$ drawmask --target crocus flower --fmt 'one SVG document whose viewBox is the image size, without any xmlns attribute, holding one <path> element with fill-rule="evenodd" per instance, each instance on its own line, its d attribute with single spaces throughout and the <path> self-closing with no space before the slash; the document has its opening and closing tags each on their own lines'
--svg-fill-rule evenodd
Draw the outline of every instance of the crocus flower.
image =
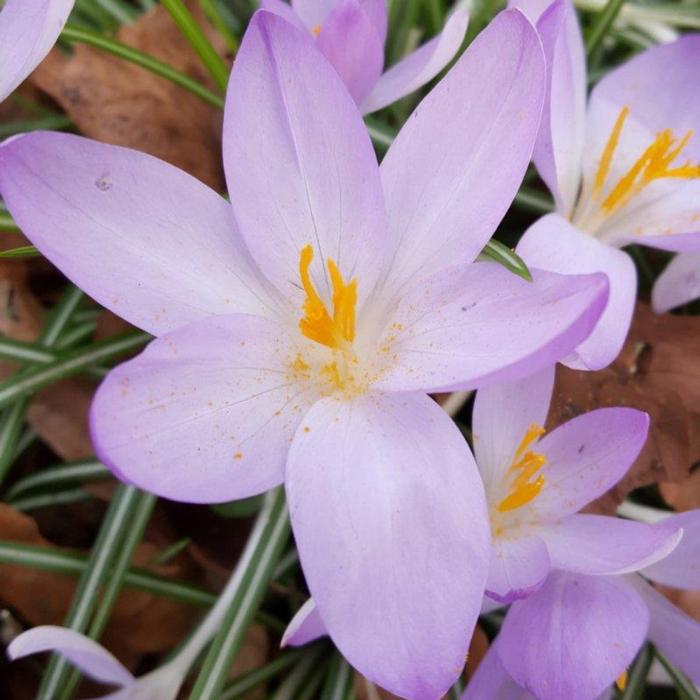
<svg viewBox="0 0 700 700">
<path fill-rule="evenodd" d="M 4 100 L 40 63 L 55 43 L 66 22 L 76 0 L 7 0 L 0 10 L 0 101 Z"/>
<path fill-rule="evenodd" d="M 646 440 L 649 421 L 647 414 L 631 408 L 603 408 L 578 416 L 546 434 L 543 427 L 548 413 L 554 380 L 554 371 L 553 367 L 519 381 L 483 388 L 477 392 L 472 421 L 475 457 L 484 482 L 493 537 L 491 562 L 486 589 L 487 595 L 501 602 L 509 602 L 529 595 L 543 584 L 551 569 L 591 574 L 613 574 L 636 570 L 666 554 L 676 545 L 680 534 L 676 526 L 658 526 L 577 512 L 614 485 L 626 472 L 638 455 Z"/>
<path fill-rule="evenodd" d="M 700 125 L 700 35 L 687 35 L 672 43 L 646 50 L 606 75 L 593 90 L 586 105 L 586 65 L 579 23 L 570 0 L 557 0 L 552 4 L 538 0 L 515 0 L 537 25 L 548 60 L 549 89 L 534 161 L 555 200 L 555 212 L 536 221 L 523 236 L 516 250 L 531 266 L 566 273 L 606 271 L 611 283 L 610 301 L 595 331 L 565 363 L 576 369 L 600 369 L 617 357 L 628 331 L 636 296 L 636 271 L 630 258 L 620 248 L 633 243 L 673 251 L 700 250 L 700 138 L 692 131 Z"/>
<path fill-rule="evenodd" d="M 509 609 L 483 675 L 467 690 L 466 700 L 525 700 L 524 688 L 540 700 L 594 700 L 623 674 L 647 638 L 673 663 L 695 682 L 700 684 L 700 623 L 690 618 L 653 588 L 645 579 L 683 589 L 700 590 L 700 509 L 671 517 L 654 527 L 682 529 L 684 534 L 680 544 L 666 557 L 635 574 L 620 576 L 592 576 L 563 572 L 553 572 L 542 587 L 527 599 L 515 602 Z M 498 683 L 505 689 L 501 695 L 486 692 L 488 679 L 484 677 L 489 668 L 497 675 L 499 666 L 503 668 L 512 681 L 500 674 Z"/>
<path fill-rule="evenodd" d="M 576 277 L 536 271 L 531 284 L 490 263 L 471 264 L 510 205 L 525 171 L 536 135 L 544 89 L 544 58 L 535 29 L 518 10 L 499 15 L 416 110 L 379 166 L 357 107 L 332 67 L 300 31 L 273 13 L 258 11 L 245 34 L 229 83 L 224 126 L 224 161 L 231 204 L 181 171 L 143 154 L 65 134 L 39 133 L 17 137 L 0 146 L 0 190 L 15 220 L 40 251 L 99 302 L 158 337 L 141 355 L 113 370 L 97 392 L 90 417 L 97 454 L 122 479 L 168 498 L 202 503 L 244 498 L 285 482 L 293 529 L 306 579 L 333 639 L 348 660 L 370 679 L 407 698 L 435 698 L 448 688 L 461 669 L 482 596 L 489 555 L 488 521 L 480 478 L 470 452 L 456 426 L 424 392 L 459 389 L 536 371 L 572 351 L 593 328 L 608 297 L 604 275 Z"/>
<path fill-rule="evenodd" d="M 291 5 L 283 0 L 262 0 L 261 7 L 278 14 L 302 30 L 315 44 L 337 71 L 363 114 L 374 112 L 410 94 L 432 80 L 455 57 L 464 39 L 469 19 L 466 10 L 458 6 L 448 18 L 441 34 L 423 45 L 383 73 L 384 53 L 388 21 L 386 0 L 292 0 Z"/>
<path fill-rule="evenodd" d="M 549 408 L 554 379 L 554 368 L 550 367 L 527 378 L 480 389 L 476 396 L 472 421 L 475 457 L 484 483 L 492 533 L 492 550 L 486 592 L 492 599 L 505 603 L 526 597 L 543 585 L 552 569 L 589 574 L 620 574 L 637 570 L 666 555 L 677 545 L 680 529 L 672 524 L 654 525 L 577 512 L 605 492 L 621 478 L 638 455 L 646 439 L 649 420 L 647 414 L 630 408 L 604 408 L 576 417 L 545 436 L 543 427 Z M 298 612 L 285 633 L 282 644 L 301 645 L 323 634 L 326 628 L 322 614 L 310 599 Z"/>
<path fill-rule="evenodd" d="M 692 301 L 700 297 L 700 253 L 692 253 L 688 252 L 679 254 L 674 257 L 654 283 L 652 294 L 652 306 L 656 312 L 662 313 Z"/>
</svg>

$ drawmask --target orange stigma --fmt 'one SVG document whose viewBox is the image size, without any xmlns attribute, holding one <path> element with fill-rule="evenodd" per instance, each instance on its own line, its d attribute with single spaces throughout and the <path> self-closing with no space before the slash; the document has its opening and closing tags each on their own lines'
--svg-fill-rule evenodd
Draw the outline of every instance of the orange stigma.
<svg viewBox="0 0 700 700">
<path fill-rule="evenodd" d="M 528 450 L 529 446 L 545 433 L 545 429 L 533 423 L 526 432 L 516 451 L 512 462 L 506 476 L 512 479 L 508 494 L 497 506 L 498 512 L 505 512 L 517 509 L 532 501 L 538 495 L 545 483 L 545 479 L 541 474 L 537 474 L 547 461 L 544 455 Z"/>
<path fill-rule="evenodd" d="M 700 165 L 687 162 L 674 167 L 673 164 L 691 139 L 693 131 L 689 131 L 679 140 L 671 130 L 667 129 L 657 132 L 653 141 L 642 153 L 630 168 L 612 187 L 605 196 L 603 192 L 624 125 L 630 113 L 630 107 L 624 106 L 619 113 L 602 154 L 593 184 L 593 199 L 599 201 L 602 210 L 607 214 L 611 214 L 624 207 L 633 198 L 654 181 L 668 178 L 691 179 L 700 177 Z"/>
<path fill-rule="evenodd" d="M 318 37 L 320 34 L 322 29 L 322 25 L 321 24 L 317 24 L 311 30 L 314 37 Z"/>
<path fill-rule="evenodd" d="M 306 296 L 303 306 L 304 315 L 299 322 L 300 331 L 306 337 L 332 349 L 343 349 L 355 339 L 355 315 L 357 300 L 357 284 L 355 279 L 345 282 L 335 262 L 329 258 L 327 262 L 332 288 L 333 316 L 330 315 L 323 301 L 314 288 L 309 272 L 309 268 L 313 258 L 313 247 L 309 244 L 301 250 L 299 267 L 301 280 Z"/>
</svg>

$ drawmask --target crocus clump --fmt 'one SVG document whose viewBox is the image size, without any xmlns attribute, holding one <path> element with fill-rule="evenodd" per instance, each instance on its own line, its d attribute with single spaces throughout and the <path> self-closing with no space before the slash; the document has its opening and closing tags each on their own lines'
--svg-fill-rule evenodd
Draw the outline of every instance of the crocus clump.
<svg viewBox="0 0 700 700">
<path fill-rule="evenodd" d="M 618 355 L 628 330 L 636 296 L 636 271 L 630 257 L 619 248 L 635 243 L 671 251 L 700 250 L 700 140 L 694 132 L 700 121 L 700 35 L 689 35 L 643 52 L 607 74 L 597 83 L 586 104 L 586 62 L 578 19 L 570 0 L 557 0 L 552 4 L 534 0 L 519 0 L 515 2 L 536 22 L 548 59 L 548 92 L 534 162 L 555 199 L 555 212 L 540 219 L 525 232 L 516 250 L 532 266 L 567 273 L 606 271 L 611 281 L 610 301 L 595 331 L 565 363 L 576 369 L 601 369 Z"/>
<path fill-rule="evenodd" d="M 652 586 L 650 581 L 681 589 L 700 590 L 700 509 L 670 517 L 653 527 L 676 528 L 684 533 L 679 545 L 666 557 L 634 574 L 611 576 L 591 576 L 559 571 L 551 573 L 545 584 L 534 595 L 511 605 L 498 636 L 464 694 L 464 700 L 526 700 L 533 697 L 539 700 L 558 700 L 564 697 L 574 700 L 595 700 L 600 697 L 607 697 L 610 686 L 617 680 L 623 685 L 627 668 L 646 639 L 696 683 L 700 683 L 700 624 L 685 614 Z"/>
<path fill-rule="evenodd" d="M 363 114 L 374 112 L 410 94 L 432 80 L 455 57 L 464 39 L 469 17 L 465 9 L 457 7 L 450 15 L 441 34 L 423 45 L 383 73 L 384 53 L 388 21 L 386 0 L 292 0 L 291 5 L 283 0 L 262 0 L 261 6 L 283 17 L 306 33 L 337 71 Z"/>
<path fill-rule="evenodd" d="M 76 0 L 7 0 L 0 10 L 0 101 L 4 100 L 39 64 L 55 43 L 64 26 Z"/>
<path fill-rule="evenodd" d="M 231 203 L 182 172 L 150 156 L 68 135 L 39 133 L 15 138 L 0 146 L 0 191 L 17 223 L 44 255 L 102 304 L 158 337 L 141 355 L 112 371 L 97 393 L 90 418 L 97 455 L 122 479 L 169 498 L 194 502 L 217 502 L 246 497 L 285 482 L 292 525 L 307 582 L 332 639 L 351 663 L 372 680 L 407 698 L 435 698 L 446 690 L 460 672 L 481 601 L 489 560 L 488 516 L 478 469 L 457 427 L 424 392 L 461 389 L 535 372 L 570 353 L 592 330 L 608 298 L 604 275 L 566 276 L 534 270 L 531 284 L 492 263 L 471 264 L 508 208 L 524 175 L 537 132 L 545 84 L 544 58 L 537 32 L 518 10 L 499 15 L 411 116 L 379 167 L 357 107 L 333 68 L 302 32 L 273 13 L 259 10 L 248 27 L 229 82 L 224 128 L 224 161 Z"/>
</svg>

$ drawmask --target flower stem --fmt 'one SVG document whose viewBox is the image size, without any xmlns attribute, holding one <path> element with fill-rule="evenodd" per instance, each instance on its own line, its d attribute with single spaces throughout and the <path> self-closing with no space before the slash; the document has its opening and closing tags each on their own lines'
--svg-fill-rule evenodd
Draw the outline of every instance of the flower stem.
<svg viewBox="0 0 700 700">
<path fill-rule="evenodd" d="M 278 488 L 267 494 L 264 503 L 240 560 L 232 577 L 204 622 L 191 638 L 178 657 L 184 659 L 182 663 L 192 663 L 215 630 L 219 630 L 210 648 L 190 696 L 190 700 L 204 700 L 220 696 L 233 660 L 242 643 L 247 630 L 257 611 L 278 560 L 289 536 L 289 522 L 283 490 Z"/>
</svg>

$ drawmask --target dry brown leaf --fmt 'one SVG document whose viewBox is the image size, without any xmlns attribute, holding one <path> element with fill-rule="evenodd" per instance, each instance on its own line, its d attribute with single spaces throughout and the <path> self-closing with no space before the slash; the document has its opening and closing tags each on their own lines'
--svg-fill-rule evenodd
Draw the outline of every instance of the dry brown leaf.
<svg viewBox="0 0 700 700">
<path fill-rule="evenodd" d="M 70 57 L 55 48 L 32 76 L 33 82 L 59 103 L 83 134 L 104 142 L 134 148 L 159 157 L 185 170 L 220 192 L 224 187 L 221 162 L 221 111 L 180 87 L 142 68 L 104 52 L 84 45 L 76 45 Z M 162 6 L 158 5 L 134 23 L 120 28 L 116 37 L 124 43 L 162 60 L 210 88 L 214 86 L 201 62 Z M 224 56 L 225 45 L 220 35 L 211 28 L 197 4 L 189 1 L 188 5 L 218 51 Z"/>
<path fill-rule="evenodd" d="M 606 406 L 629 406 L 648 412 L 651 418 L 649 437 L 642 452 L 628 473 L 617 486 L 595 504 L 595 510 L 610 512 L 632 489 L 661 481 L 679 483 L 688 476 L 692 465 L 700 459 L 700 363 L 696 360 L 700 354 L 700 318 L 667 314 L 657 315 L 645 304 L 639 302 L 628 338 L 620 355 L 611 366 L 598 372 L 578 372 L 559 366 L 553 404 L 548 419 L 549 429 L 583 412 Z"/>
</svg>

